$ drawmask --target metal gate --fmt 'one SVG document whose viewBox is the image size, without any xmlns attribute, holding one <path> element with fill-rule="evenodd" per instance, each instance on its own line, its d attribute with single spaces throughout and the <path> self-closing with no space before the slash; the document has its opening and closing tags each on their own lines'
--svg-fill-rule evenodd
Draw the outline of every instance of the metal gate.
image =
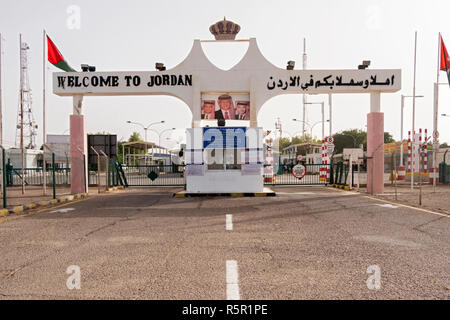
<svg viewBox="0 0 450 320">
<path fill-rule="evenodd" d="M 306 169 L 306 173 L 304 177 L 300 179 L 296 178 L 292 173 L 292 169 L 294 165 L 290 164 L 291 165 L 280 165 L 277 172 L 272 175 L 264 174 L 264 184 L 267 185 L 325 185 L 329 183 L 325 180 L 321 179 L 320 170 L 322 168 L 330 169 L 330 165 L 314 164 L 304 164 Z"/>
<path fill-rule="evenodd" d="M 132 166 L 122 166 L 127 182 L 129 186 L 185 186 L 185 165 L 136 165 Z M 278 171 L 272 175 L 264 174 L 264 185 L 325 185 L 328 183 L 320 178 L 320 169 L 325 167 L 329 169 L 330 165 L 309 164 L 305 164 L 306 170 L 306 175 L 301 179 L 295 178 L 292 173 L 292 165 L 280 166 Z"/>
<path fill-rule="evenodd" d="M 122 166 L 122 168 L 129 186 L 185 186 L 185 166 L 173 164 L 174 165 L 144 165 Z"/>
</svg>

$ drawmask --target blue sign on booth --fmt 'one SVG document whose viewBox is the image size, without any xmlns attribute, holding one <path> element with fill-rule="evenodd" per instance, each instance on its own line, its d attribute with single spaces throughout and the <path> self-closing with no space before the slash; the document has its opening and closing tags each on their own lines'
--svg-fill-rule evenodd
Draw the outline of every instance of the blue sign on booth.
<svg viewBox="0 0 450 320">
<path fill-rule="evenodd" d="M 206 149 L 237 149 L 237 148 L 241 149 L 246 148 L 246 127 L 207 127 L 203 129 L 203 148 Z"/>
</svg>

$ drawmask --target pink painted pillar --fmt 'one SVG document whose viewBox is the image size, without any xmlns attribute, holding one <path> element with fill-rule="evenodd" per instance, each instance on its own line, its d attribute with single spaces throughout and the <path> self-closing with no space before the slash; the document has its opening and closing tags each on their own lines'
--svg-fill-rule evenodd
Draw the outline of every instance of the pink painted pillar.
<svg viewBox="0 0 450 320">
<path fill-rule="evenodd" d="M 380 112 L 380 93 L 371 93 L 371 111 L 367 116 L 367 191 L 371 194 L 380 194 L 384 192 L 384 113 Z"/>
<path fill-rule="evenodd" d="M 70 115 L 70 154 L 71 176 L 71 194 L 83 193 L 88 191 L 88 187 L 86 182 L 86 191 L 85 188 L 85 180 L 87 183 L 87 160 L 86 163 L 86 167 L 85 168 L 83 156 L 87 154 L 87 139 L 85 131 L 85 124 L 84 115 L 72 114 L 74 115 Z M 80 153 L 80 149 L 84 154 L 84 155 Z"/>
</svg>

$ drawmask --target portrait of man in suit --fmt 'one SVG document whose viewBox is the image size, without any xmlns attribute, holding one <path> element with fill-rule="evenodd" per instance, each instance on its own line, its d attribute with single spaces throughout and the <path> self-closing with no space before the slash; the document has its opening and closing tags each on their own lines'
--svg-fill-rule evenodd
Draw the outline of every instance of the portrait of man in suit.
<svg viewBox="0 0 450 320">
<path fill-rule="evenodd" d="M 249 103 L 249 101 L 237 101 L 236 106 L 235 115 L 235 119 L 238 120 L 250 120 Z"/>
<path fill-rule="evenodd" d="M 218 119 L 224 119 L 226 120 L 231 119 L 235 119 L 233 104 L 232 97 L 227 94 L 223 94 L 218 97 L 218 104 L 220 108 L 219 110 L 215 111 L 215 118 Z"/>
<path fill-rule="evenodd" d="M 203 100 L 202 111 L 201 115 L 201 119 L 207 119 L 205 120 L 214 119 L 215 117 L 215 113 L 214 115 L 215 109 L 215 101 L 213 100 Z"/>
</svg>

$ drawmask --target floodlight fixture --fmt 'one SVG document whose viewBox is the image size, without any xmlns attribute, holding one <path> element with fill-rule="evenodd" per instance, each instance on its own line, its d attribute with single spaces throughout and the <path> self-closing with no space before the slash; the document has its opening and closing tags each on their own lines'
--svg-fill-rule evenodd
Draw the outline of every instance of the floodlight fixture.
<svg viewBox="0 0 450 320">
<path fill-rule="evenodd" d="M 286 69 L 289 70 L 293 70 L 295 66 L 295 61 L 290 60 L 290 61 L 287 62 L 287 66 Z"/>
</svg>

